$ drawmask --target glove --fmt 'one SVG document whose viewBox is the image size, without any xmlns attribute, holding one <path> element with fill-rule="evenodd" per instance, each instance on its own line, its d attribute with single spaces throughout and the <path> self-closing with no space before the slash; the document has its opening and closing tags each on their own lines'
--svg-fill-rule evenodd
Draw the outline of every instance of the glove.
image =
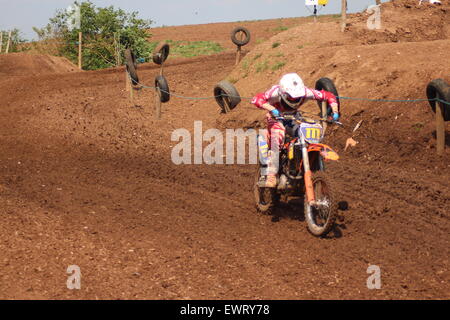
<svg viewBox="0 0 450 320">
<path fill-rule="evenodd" d="M 333 112 L 333 121 L 337 121 L 341 118 L 340 117 L 339 113 L 335 112 L 334 114 Z"/>
<path fill-rule="evenodd" d="M 275 110 L 270 111 L 271 115 L 275 118 L 280 117 L 280 113 L 278 109 L 273 109 Z"/>
</svg>

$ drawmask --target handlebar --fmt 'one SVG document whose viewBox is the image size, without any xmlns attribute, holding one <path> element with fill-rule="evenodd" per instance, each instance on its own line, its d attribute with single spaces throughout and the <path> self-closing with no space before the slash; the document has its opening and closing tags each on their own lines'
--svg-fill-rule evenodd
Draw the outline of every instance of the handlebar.
<svg viewBox="0 0 450 320">
<path fill-rule="evenodd" d="M 315 122 L 313 123 L 325 122 L 331 124 L 336 124 L 342 126 L 344 125 L 341 122 L 332 120 L 325 118 L 319 118 L 318 120 L 310 118 L 306 118 L 299 114 L 295 114 L 297 115 L 286 115 L 278 117 L 273 118 L 281 121 L 294 121 L 298 123 L 305 122 Z"/>
</svg>

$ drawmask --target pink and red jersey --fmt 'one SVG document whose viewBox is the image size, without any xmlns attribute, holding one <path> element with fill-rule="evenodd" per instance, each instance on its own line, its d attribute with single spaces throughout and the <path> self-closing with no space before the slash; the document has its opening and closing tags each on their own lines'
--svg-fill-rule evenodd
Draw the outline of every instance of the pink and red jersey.
<svg viewBox="0 0 450 320">
<path fill-rule="evenodd" d="M 264 104 L 268 103 L 277 109 L 282 112 L 291 112 L 294 110 L 286 109 L 281 104 L 280 85 L 276 85 L 264 93 L 257 94 L 250 102 L 260 109 Z M 306 95 L 302 99 L 300 106 L 304 104 L 307 100 L 327 101 L 330 106 L 333 104 L 337 104 L 337 99 L 333 93 L 323 90 L 318 90 L 306 88 Z"/>
</svg>

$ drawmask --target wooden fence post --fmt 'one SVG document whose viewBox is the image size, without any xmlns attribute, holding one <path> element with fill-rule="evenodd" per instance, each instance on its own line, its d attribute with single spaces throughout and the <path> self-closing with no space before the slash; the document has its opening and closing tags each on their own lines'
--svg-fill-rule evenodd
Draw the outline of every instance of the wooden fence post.
<svg viewBox="0 0 450 320">
<path fill-rule="evenodd" d="M 317 20 L 317 5 L 314 5 L 314 9 L 313 14 L 314 12 L 313 16 L 314 14 L 314 21 L 316 24 Z"/>
<path fill-rule="evenodd" d="M 129 76 L 128 72 L 125 68 L 125 91 L 128 92 L 130 91 L 131 85 L 130 79 Z"/>
<path fill-rule="evenodd" d="M 238 65 L 240 61 L 241 57 L 241 46 L 237 46 L 236 60 L 235 65 Z"/>
<path fill-rule="evenodd" d="M 125 69 L 125 91 L 128 92 L 129 92 L 130 103 L 133 105 L 134 105 L 134 88 L 132 84 L 132 81 L 128 73 L 127 69 Z"/>
<path fill-rule="evenodd" d="M 9 31 L 7 44 L 5 53 L 8 53 L 9 51 L 10 44 L 11 40 L 12 31 Z"/>
<path fill-rule="evenodd" d="M 131 79 L 130 82 L 130 100 L 132 105 L 134 105 L 134 88 L 131 83 Z"/>
<path fill-rule="evenodd" d="M 445 147 L 445 131 L 444 110 L 444 105 L 436 100 L 436 126 L 437 148 L 437 154 L 439 155 L 443 155 Z"/>
<path fill-rule="evenodd" d="M 78 67 L 81 71 L 82 67 L 82 32 L 79 32 L 79 38 L 78 45 L 79 43 L 78 54 Z"/>
<path fill-rule="evenodd" d="M 342 10 L 341 14 L 342 18 L 341 27 L 341 31 L 344 32 L 346 27 L 346 20 L 347 4 L 347 0 L 342 0 Z"/>
<path fill-rule="evenodd" d="M 224 109 L 225 113 L 229 113 L 231 111 L 231 107 L 230 102 L 228 97 L 224 97 L 222 96 L 223 101 L 224 105 Z"/>
<path fill-rule="evenodd" d="M 0 31 L 0 54 L 2 52 L 3 40 L 3 31 Z"/>
<path fill-rule="evenodd" d="M 160 120 L 161 118 L 161 95 L 160 88 L 157 86 L 155 90 L 155 113 L 156 119 Z"/>
</svg>

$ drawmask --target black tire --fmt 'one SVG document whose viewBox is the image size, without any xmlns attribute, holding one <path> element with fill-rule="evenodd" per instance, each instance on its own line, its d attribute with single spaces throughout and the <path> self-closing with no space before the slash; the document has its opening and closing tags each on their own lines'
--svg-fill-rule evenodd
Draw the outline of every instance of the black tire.
<svg viewBox="0 0 450 320">
<path fill-rule="evenodd" d="M 234 85 L 227 81 L 220 81 L 214 88 L 214 94 L 216 101 L 221 108 L 225 114 L 227 111 L 226 105 L 229 107 L 230 111 L 236 107 L 241 101 L 240 95 Z"/>
<path fill-rule="evenodd" d="M 244 46 L 249 43 L 251 39 L 251 35 L 249 30 L 247 28 L 241 27 L 236 27 L 231 33 L 231 39 L 234 44 L 238 46 Z M 245 34 L 245 38 L 243 39 L 239 39 L 237 38 L 237 34 L 239 33 L 242 32 Z"/>
<path fill-rule="evenodd" d="M 279 201 L 279 197 L 277 193 L 275 188 L 259 188 L 258 183 L 261 175 L 260 173 L 261 167 L 259 164 L 255 174 L 254 187 L 254 196 L 256 208 L 259 213 L 267 215 L 271 215 Z"/>
<path fill-rule="evenodd" d="M 155 78 L 155 87 L 159 88 L 160 101 L 163 103 L 165 103 L 169 101 L 170 99 L 170 92 L 169 88 L 168 83 L 165 77 L 161 75 L 160 75 Z"/>
<path fill-rule="evenodd" d="M 167 59 L 170 53 L 170 47 L 168 43 L 164 42 L 162 43 L 160 43 L 155 49 L 153 55 L 153 62 L 156 64 L 160 65 L 164 63 Z"/>
<path fill-rule="evenodd" d="M 324 171 L 313 172 L 312 178 L 314 189 L 316 193 L 316 197 L 318 196 L 317 191 L 317 185 L 320 183 L 325 186 L 326 201 L 328 201 L 329 205 L 326 211 L 319 212 L 319 210 L 309 206 L 305 198 L 305 207 L 304 211 L 306 220 L 308 225 L 308 229 L 311 234 L 318 237 L 322 237 L 329 233 L 334 226 L 337 217 L 338 211 L 338 205 L 335 198 L 334 193 L 334 185 L 331 179 Z M 324 217 L 326 218 L 321 217 L 321 212 Z M 325 222 L 321 223 L 322 219 Z M 324 200 L 323 199 L 315 199 L 318 200 Z"/>
<path fill-rule="evenodd" d="M 315 172 L 320 171 L 325 171 L 325 164 L 322 155 L 318 152 L 317 151 L 317 156 L 316 161 L 310 164 L 311 168 L 311 171 Z"/>
<path fill-rule="evenodd" d="M 332 93 L 337 97 L 339 96 L 338 92 L 334 83 L 331 79 L 324 77 L 325 78 L 321 78 L 316 82 L 315 87 L 316 90 L 324 90 Z M 327 105 L 327 115 L 331 115 L 332 113 L 332 109 L 330 105 Z M 340 106 L 340 102 L 339 98 L 337 98 L 338 106 L 339 113 L 341 113 Z M 320 110 L 322 110 L 321 103 L 320 101 L 317 101 Z"/>
<path fill-rule="evenodd" d="M 127 71 L 129 74 L 133 85 L 138 85 L 139 83 L 139 78 L 137 72 L 137 65 L 136 61 L 135 56 L 131 49 L 126 49 L 125 54 L 126 67 Z"/>
<path fill-rule="evenodd" d="M 428 99 L 432 100 L 438 98 L 445 101 L 450 103 L 450 85 L 442 79 L 435 79 L 428 84 L 426 91 Z M 450 105 L 443 104 L 444 108 L 444 121 L 450 121 Z M 429 101 L 431 107 L 433 112 L 436 113 L 436 105 L 437 101 Z"/>
</svg>

